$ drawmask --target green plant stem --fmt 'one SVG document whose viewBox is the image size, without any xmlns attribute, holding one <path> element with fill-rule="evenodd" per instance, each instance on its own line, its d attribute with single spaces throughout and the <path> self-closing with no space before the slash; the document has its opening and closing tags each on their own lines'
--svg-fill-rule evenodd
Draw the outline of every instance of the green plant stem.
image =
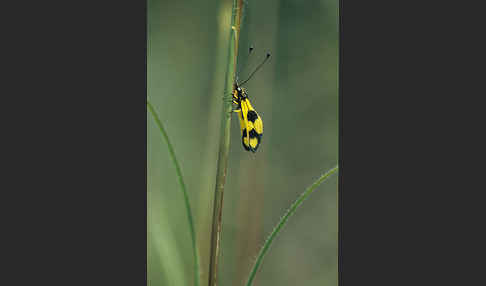
<svg viewBox="0 0 486 286">
<path fill-rule="evenodd" d="M 290 207 L 287 211 L 285 215 L 281 218 L 279 222 L 265 242 L 263 246 L 260 251 L 255 263 L 250 273 L 246 286 L 251 286 L 257 271 L 263 260 L 264 256 L 268 250 L 273 241 L 278 234 L 289 218 L 296 210 L 302 203 L 321 183 L 338 170 L 338 166 L 336 166 L 324 174 L 315 182 L 302 193 L 299 197 Z"/>
<path fill-rule="evenodd" d="M 228 58 L 226 72 L 225 85 L 223 99 L 223 107 L 221 119 L 221 127 L 219 148 L 217 168 L 215 189 L 213 205 L 213 213 L 211 237 L 210 258 L 208 286 L 217 286 L 217 277 L 222 227 L 222 220 L 223 198 L 227 167 L 230 143 L 230 133 L 232 109 L 232 93 L 236 75 L 236 68 L 238 49 L 238 42 L 243 3 L 243 0 L 233 0 L 232 13 L 230 31 Z"/>
<path fill-rule="evenodd" d="M 193 253 L 194 263 L 194 285 L 197 286 L 199 285 L 199 260 L 197 250 L 196 240 L 196 236 L 194 228 L 193 218 L 190 206 L 189 199 L 184 182 L 181 170 L 173 148 L 168 136 L 158 116 L 151 103 L 147 99 L 147 106 L 155 121 L 160 130 L 161 133 L 167 144 L 170 156 L 175 167 L 178 179 L 183 195 L 185 204 L 192 242 Z"/>
</svg>

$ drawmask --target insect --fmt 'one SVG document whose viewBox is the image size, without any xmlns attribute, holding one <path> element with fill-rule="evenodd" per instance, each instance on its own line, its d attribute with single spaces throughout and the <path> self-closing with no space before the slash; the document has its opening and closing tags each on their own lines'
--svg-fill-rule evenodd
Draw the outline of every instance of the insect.
<svg viewBox="0 0 486 286">
<path fill-rule="evenodd" d="M 271 54 L 267 53 L 265 58 L 250 75 L 246 80 L 239 84 L 237 80 L 234 82 L 232 97 L 233 95 L 233 102 L 237 107 L 233 111 L 238 114 L 240 124 L 242 145 L 246 151 L 256 152 L 261 142 L 263 133 L 263 122 L 261 118 L 251 105 L 247 92 L 242 86 L 244 84 L 258 71 L 269 58 Z M 254 48 L 250 47 L 250 54 L 253 49 Z"/>
</svg>

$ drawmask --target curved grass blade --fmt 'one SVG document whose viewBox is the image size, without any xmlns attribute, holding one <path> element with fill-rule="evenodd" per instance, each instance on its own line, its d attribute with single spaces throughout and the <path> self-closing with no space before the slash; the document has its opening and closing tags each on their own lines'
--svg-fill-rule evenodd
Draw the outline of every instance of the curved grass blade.
<svg viewBox="0 0 486 286">
<path fill-rule="evenodd" d="M 190 206 L 189 199 L 184 182 L 182 175 L 181 169 L 177 160 L 174 150 L 167 134 L 160 120 L 151 103 L 147 99 L 147 105 L 148 109 L 152 115 L 161 133 L 167 144 L 170 156 L 172 160 L 175 167 L 178 179 L 184 198 L 190 231 L 192 243 L 194 263 L 194 285 L 199 286 L 199 260 L 197 251 L 196 240 L 196 236 L 194 228 L 193 218 Z"/>
<path fill-rule="evenodd" d="M 268 250 L 273 241 L 278 234 L 289 218 L 296 210 L 302 203 L 321 183 L 338 170 L 338 166 L 336 166 L 324 174 L 315 182 L 302 193 L 299 197 L 290 207 L 287 211 L 285 215 L 281 218 L 279 222 L 265 242 L 259 253 L 255 263 L 250 273 L 246 286 L 251 286 L 257 271 L 263 260 L 264 256 Z"/>
</svg>

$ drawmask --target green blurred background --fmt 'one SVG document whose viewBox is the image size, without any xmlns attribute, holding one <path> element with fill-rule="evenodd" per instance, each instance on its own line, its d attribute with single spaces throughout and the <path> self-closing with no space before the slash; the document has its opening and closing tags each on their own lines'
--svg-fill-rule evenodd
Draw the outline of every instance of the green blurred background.
<svg viewBox="0 0 486 286">
<path fill-rule="evenodd" d="M 237 117 L 232 118 L 231 144 L 224 201 L 222 244 L 219 273 L 219 285 L 243 285 L 263 242 L 285 211 L 301 192 L 322 174 L 337 164 L 338 158 L 338 0 L 304 1 L 253 1 L 247 3 L 241 32 L 239 66 L 247 62 L 247 49 L 252 44 L 256 49 L 248 61 L 248 67 L 238 76 L 243 80 L 270 50 L 272 56 L 269 61 L 246 86 L 252 103 L 264 122 L 264 137 L 255 155 L 242 149 Z M 211 221 L 226 62 L 232 0 L 178 1 L 148 0 L 147 47 L 147 84 L 148 96 L 166 128 L 179 160 L 188 190 L 196 228 L 202 268 L 203 285 L 207 285 Z M 316 190 L 289 221 L 269 251 L 255 280 L 255 285 L 337 285 L 338 224 L 337 176 L 333 176 Z M 192 260 L 191 243 L 183 199 L 166 146 L 152 118 L 147 114 L 148 249 L 147 274 L 148 285 L 192 285 Z"/>
</svg>

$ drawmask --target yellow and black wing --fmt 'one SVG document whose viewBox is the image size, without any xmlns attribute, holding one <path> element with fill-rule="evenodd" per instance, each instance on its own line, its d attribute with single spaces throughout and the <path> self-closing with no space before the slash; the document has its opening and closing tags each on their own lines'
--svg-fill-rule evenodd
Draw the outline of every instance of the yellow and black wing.
<svg viewBox="0 0 486 286">
<path fill-rule="evenodd" d="M 263 123 L 261 118 L 253 108 L 250 102 L 246 97 L 240 101 L 241 110 L 238 117 L 240 122 L 241 133 L 242 139 L 242 144 L 245 150 L 255 152 L 258 148 L 261 142 L 263 133 Z"/>
</svg>

